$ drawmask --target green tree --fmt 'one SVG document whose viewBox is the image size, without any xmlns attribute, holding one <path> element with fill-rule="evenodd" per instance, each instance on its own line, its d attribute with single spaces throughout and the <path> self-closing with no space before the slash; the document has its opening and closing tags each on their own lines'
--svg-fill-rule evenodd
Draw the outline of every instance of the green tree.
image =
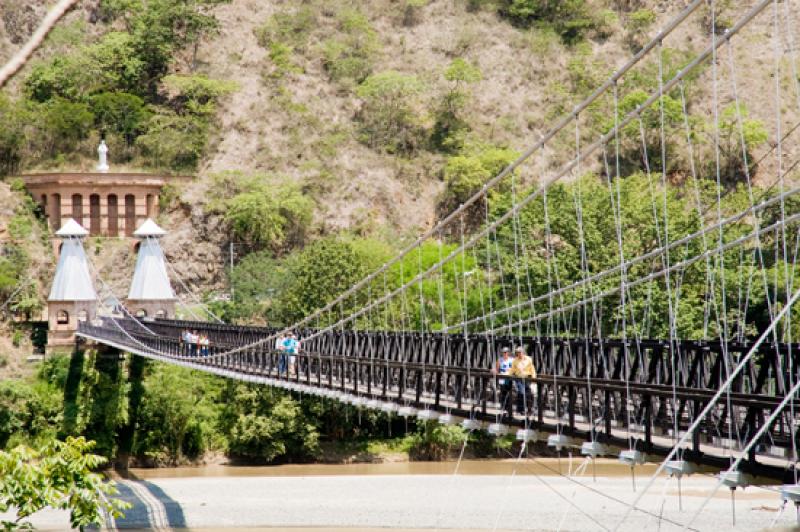
<svg viewBox="0 0 800 532">
<path fill-rule="evenodd" d="M 298 402 L 285 392 L 261 386 L 228 381 L 223 400 L 224 407 L 220 417 L 220 429 L 227 438 L 229 453 L 265 462 L 308 460 L 317 452 L 319 434 L 313 423 L 306 418 Z"/>
<path fill-rule="evenodd" d="M 218 21 L 207 9 L 230 0 L 106 0 L 103 4 L 103 15 L 110 19 L 121 19 L 131 37 L 135 55 L 142 64 L 142 83 L 143 93 L 151 97 L 156 97 L 159 80 L 166 74 L 176 51 L 188 47 L 194 50 L 192 63 L 196 54 L 197 46 L 202 38 L 218 30 Z"/>
<path fill-rule="evenodd" d="M 360 83 L 371 74 L 376 56 L 380 51 L 380 44 L 377 34 L 370 24 L 368 19 L 360 11 L 351 9 L 343 9 L 337 16 L 337 26 L 338 34 L 322 42 L 323 65 L 332 80 L 342 83 L 348 86 Z"/>
<path fill-rule="evenodd" d="M 647 33 L 656 20 L 656 14 L 652 9 L 642 8 L 633 12 L 628 15 L 628 23 L 626 27 L 627 32 L 626 39 L 631 47 L 637 50 L 643 46 Z"/>
<path fill-rule="evenodd" d="M 221 382 L 218 377 L 164 364 L 148 366 L 144 384 L 145 391 L 140 408 L 132 452 L 136 455 L 145 457 L 157 464 L 178 464 L 185 458 L 195 458 L 216 444 L 215 428 Z"/>
<path fill-rule="evenodd" d="M 110 458 L 116 454 L 118 430 L 126 424 L 128 417 L 126 400 L 128 389 L 119 359 L 111 353 L 88 349 L 85 353 L 85 357 L 79 391 L 78 420 L 79 433 L 95 441 L 98 453 Z"/>
<path fill-rule="evenodd" d="M 518 152 L 507 148 L 475 143 L 466 147 L 460 154 L 449 157 L 446 163 L 444 171 L 445 191 L 440 203 L 441 210 L 449 212 L 457 207 L 481 189 L 485 183 L 494 177 L 519 156 Z M 482 216 L 484 204 L 480 204 L 479 214 Z M 500 185 L 508 186 L 508 182 Z"/>
<path fill-rule="evenodd" d="M 175 112 L 181 115 L 193 115 L 198 117 L 209 118 L 213 115 L 216 109 L 216 104 L 219 98 L 236 90 L 238 86 L 236 82 L 212 79 L 202 75 L 168 75 L 163 78 L 162 82 L 169 96 Z"/>
<path fill-rule="evenodd" d="M 303 242 L 305 233 L 312 219 L 314 208 L 313 200 L 304 194 L 298 186 L 290 184 L 276 186 L 260 185 L 253 189 L 239 194 L 227 201 L 224 215 L 226 221 L 231 227 L 236 237 L 258 246 L 267 246 L 276 252 Z"/>
<path fill-rule="evenodd" d="M 23 520 L 47 507 L 70 511 L 70 525 L 81 530 L 90 525 L 102 525 L 106 514 L 121 518 L 123 509 L 131 508 L 129 504 L 109 496 L 117 494 L 114 482 L 108 481 L 93 471 L 106 462 L 105 458 L 90 453 L 94 444 L 82 438 L 69 438 L 65 442 L 54 440 L 37 450 L 23 446 L 19 446 L 9 451 L 0 451 L 0 512 L 13 511 L 16 519 L 0 521 L 4 529 L 30 529 L 33 525 Z"/>
<path fill-rule="evenodd" d="M 141 98 L 132 94 L 121 92 L 110 93 L 106 92 L 98 94 L 91 99 L 91 106 L 95 116 L 95 125 L 103 132 L 115 133 L 121 135 L 130 146 L 138 135 L 144 131 L 150 114 Z"/>
<path fill-rule="evenodd" d="M 311 33 L 317 25 L 317 11 L 309 6 L 299 6 L 294 9 L 277 11 L 268 19 L 266 23 L 255 30 L 255 34 L 260 45 L 267 49 L 276 44 L 284 45 L 293 49 L 304 51 Z"/>
<path fill-rule="evenodd" d="M 385 71 L 368 77 L 357 89 L 357 93 L 363 104 L 358 116 L 361 123 L 361 138 L 367 145 L 393 153 L 411 154 L 420 147 L 424 134 L 424 129 L 420 109 L 420 96 L 424 85 L 414 76 L 403 74 L 396 71 Z"/>
<path fill-rule="evenodd" d="M 738 110 L 735 103 L 727 106 L 720 111 L 719 124 L 720 175 L 722 181 L 729 184 L 744 180 L 748 170 L 752 176 L 755 171 L 755 159 L 751 151 L 768 140 L 767 131 L 762 121 L 750 118 L 748 109 L 743 105 L 739 105 Z M 707 173 L 712 176 L 716 176 L 716 165 L 714 157 L 708 157 Z M 714 128 L 714 123 L 712 119 L 706 126 L 706 132 L 713 146 Z"/>
<path fill-rule="evenodd" d="M 660 101 L 655 102 L 641 112 L 638 119 L 633 119 L 621 130 L 620 141 L 620 173 L 624 176 L 649 169 L 653 172 L 661 173 L 663 166 L 662 152 L 661 117 L 663 104 L 663 119 L 666 156 L 666 170 L 668 175 L 682 168 L 684 158 L 678 156 L 685 134 L 682 102 L 669 95 L 664 95 Z M 623 97 L 619 104 L 619 116 L 623 117 L 641 106 L 650 97 L 645 90 L 635 89 Z M 610 116 L 606 116 L 605 130 L 610 131 L 614 126 L 613 112 Z"/>
<path fill-rule="evenodd" d="M 385 246 L 369 240 L 361 241 L 338 237 L 328 237 L 313 242 L 297 254 L 296 258 L 288 263 L 286 283 L 282 291 L 276 294 L 272 312 L 278 322 L 289 324 L 307 315 L 326 304 L 368 273 L 376 268 L 390 256 L 390 250 Z M 347 308 L 358 303 L 347 301 Z"/>
<path fill-rule="evenodd" d="M 435 422 L 422 422 L 417 424 L 416 431 L 409 436 L 410 444 L 410 455 L 412 459 L 418 460 L 437 461 L 446 459 L 454 448 L 463 443 L 467 434 L 465 430 L 459 426 L 442 425 Z"/>
<path fill-rule="evenodd" d="M 445 93 L 436 112 L 436 119 L 432 133 L 432 144 L 443 151 L 453 152 L 463 147 L 464 136 L 469 130 L 469 126 L 463 114 L 471 96 L 468 85 L 482 80 L 482 74 L 478 67 L 461 58 L 455 58 L 444 71 L 444 78 L 450 83 L 450 87 Z"/>
<path fill-rule="evenodd" d="M 565 42 L 573 43 L 583 38 L 588 31 L 593 29 L 597 26 L 597 22 L 593 16 L 589 6 L 585 0 L 500 0 L 499 5 L 500 13 L 518 25 L 526 27 L 536 24 L 544 24 L 551 25 L 561 36 Z"/>
<path fill-rule="evenodd" d="M 0 93 L 0 177 L 17 172 L 22 159 L 25 141 L 25 134 L 24 127 L 27 120 L 25 111 L 18 103 L 11 100 L 4 94 Z"/>
<path fill-rule="evenodd" d="M 126 32 L 108 32 L 95 44 L 79 48 L 68 55 L 56 57 L 49 61 L 35 64 L 25 80 L 25 93 L 35 101 L 44 102 L 54 98 L 62 98 L 74 101 L 83 101 L 97 93 L 119 91 L 137 93 L 141 90 L 141 80 L 144 73 L 144 65 L 136 50 L 134 37 Z"/>
<path fill-rule="evenodd" d="M 95 118 L 87 105 L 83 103 L 76 103 L 60 98 L 54 98 L 38 106 L 39 122 L 40 131 L 42 135 L 41 142 L 46 152 L 50 155 L 72 152 L 78 142 L 87 138 L 92 129 Z"/>
<path fill-rule="evenodd" d="M 207 141 L 207 123 L 192 116 L 180 116 L 171 111 L 160 109 L 147 120 L 146 132 L 137 138 L 135 144 L 140 148 L 145 161 L 153 168 L 167 168 L 178 171 L 190 171 L 195 169 L 204 151 Z"/>
</svg>

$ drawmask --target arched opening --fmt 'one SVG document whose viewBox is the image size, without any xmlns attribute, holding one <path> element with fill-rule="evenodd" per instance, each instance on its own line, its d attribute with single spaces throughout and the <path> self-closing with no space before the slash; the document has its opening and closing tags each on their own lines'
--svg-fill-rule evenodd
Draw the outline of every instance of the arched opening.
<svg viewBox="0 0 800 532">
<path fill-rule="evenodd" d="M 56 320 L 57 324 L 62 324 L 60 325 L 68 324 L 69 322 L 69 315 L 67 311 L 63 310 L 59 310 L 56 315 Z"/>
<path fill-rule="evenodd" d="M 100 235 L 101 233 L 100 197 L 98 194 L 92 194 L 90 197 L 90 235 Z"/>
<path fill-rule="evenodd" d="M 48 210 L 47 208 L 48 198 L 46 194 L 42 194 L 40 200 L 40 204 L 42 212 L 46 218 L 48 215 Z"/>
<path fill-rule="evenodd" d="M 73 218 L 82 226 L 84 226 L 83 217 L 83 200 L 81 194 L 72 194 L 72 209 L 71 213 Z"/>
<path fill-rule="evenodd" d="M 86 322 L 88 319 L 88 315 L 87 311 L 83 310 L 82 310 L 78 312 L 77 316 L 77 320 L 80 322 Z"/>
<path fill-rule="evenodd" d="M 146 214 L 148 218 L 155 218 L 154 205 L 154 196 L 151 194 L 146 194 Z"/>
<path fill-rule="evenodd" d="M 138 318 L 142 318 L 147 317 L 147 313 L 145 309 L 138 309 L 135 314 L 136 317 Z"/>
<path fill-rule="evenodd" d="M 167 314 L 165 310 L 163 309 L 159 309 L 155 314 L 155 318 L 157 318 L 162 319 L 167 317 Z"/>
<path fill-rule="evenodd" d="M 119 236 L 118 221 L 118 199 L 116 194 L 109 194 L 107 198 L 108 222 L 108 236 Z"/>
<path fill-rule="evenodd" d="M 135 212 L 135 196 L 131 194 L 127 194 L 125 197 L 125 232 L 126 236 L 132 236 L 135 230 L 136 213 Z"/>
<path fill-rule="evenodd" d="M 61 226 L 61 198 L 60 194 L 52 194 L 52 214 L 50 218 L 51 226 L 52 230 L 55 231 L 59 230 Z"/>
</svg>

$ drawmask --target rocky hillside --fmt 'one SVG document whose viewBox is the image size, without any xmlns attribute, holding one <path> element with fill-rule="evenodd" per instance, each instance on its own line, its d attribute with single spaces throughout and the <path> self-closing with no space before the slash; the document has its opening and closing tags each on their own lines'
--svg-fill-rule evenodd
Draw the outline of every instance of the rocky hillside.
<svg viewBox="0 0 800 532">
<path fill-rule="evenodd" d="M 539 138 L 557 118 L 624 62 L 688 2 L 601 0 L 564 2 L 546 12 L 547 3 L 523 0 L 473 0 L 275 1 L 234 0 L 227 2 L 183 2 L 218 20 L 215 28 L 175 49 L 150 98 L 145 89 L 138 94 L 161 114 L 175 118 L 203 116 L 209 125 L 192 168 L 198 179 L 173 197 L 161 220 L 171 232 L 164 249 L 188 284 L 199 290 L 225 290 L 228 241 L 235 240 L 239 257 L 254 249 L 268 249 L 280 257 L 319 236 L 344 230 L 397 243 L 421 232 L 465 196 L 458 171 L 465 164 L 478 165 L 469 178 L 481 182 Z M 772 35 L 771 16 L 761 16 L 731 48 L 736 71 L 731 70 L 726 48 L 719 60 L 718 96 L 722 109 L 734 102 L 734 84 L 754 132 L 748 146 L 756 180 L 774 180 L 774 79 L 769 68 Z M 6 92 L 12 99 L 36 86 L 30 82 L 38 64 L 53 65 L 54 56 L 70 57 L 102 41 L 110 31 L 139 31 L 129 24 L 134 15 L 115 8 L 125 2 L 86 2 L 67 16 L 29 66 L 19 74 Z M 308 202 L 284 215 L 279 239 L 242 228 L 231 214 L 237 197 L 250 194 L 271 196 L 276 211 L 300 197 Z M 0 0 L 0 58 L 7 57 L 22 43 L 42 17 L 45 3 Z M 710 17 L 705 7 L 663 43 L 664 70 L 671 73 L 708 42 Z M 152 142 L 164 144 L 170 137 L 155 137 L 152 117 L 134 142 L 112 144 L 111 162 L 124 166 L 185 171 L 187 167 L 153 158 Z M 22 156 L 19 171 L 48 167 L 89 167 L 99 135 L 92 131 L 76 139 L 73 152 Z M 708 140 L 712 96 L 710 67 L 686 87 L 694 135 Z M 524 168 L 520 177 L 531 183 L 561 165 L 574 154 L 574 130 L 558 137 Z M 117 288 L 126 286 L 132 259 L 126 246 L 114 242 L 96 244 L 99 267 Z M 614 112 L 610 98 L 604 98 L 581 121 L 583 142 L 596 138 Z M 621 97 L 657 88 L 655 59 L 623 79 Z M 679 183 L 689 173 L 685 153 L 677 149 L 671 179 Z M 786 100 L 781 116 L 784 133 L 798 122 L 798 109 Z M 727 1 L 717 26 L 729 25 L 744 10 Z M 794 91 L 790 65 L 781 65 L 781 90 Z M 797 142 L 784 142 L 785 161 L 795 161 Z M 735 139 L 723 138 L 729 151 L 735 156 Z M 212 86 L 196 77 L 224 84 Z"/>
</svg>

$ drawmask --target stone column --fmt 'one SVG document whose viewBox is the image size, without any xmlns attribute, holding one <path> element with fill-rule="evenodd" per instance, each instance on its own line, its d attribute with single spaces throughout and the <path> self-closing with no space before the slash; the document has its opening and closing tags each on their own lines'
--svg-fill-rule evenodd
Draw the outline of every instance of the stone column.
<svg viewBox="0 0 800 532">
<path fill-rule="evenodd" d="M 61 216 L 58 222 L 58 226 L 57 230 L 62 227 L 65 219 L 72 217 L 72 201 L 71 194 L 67 192 L 61 194 Z"/>
<path fill-rule="evenodd" d="M 90 218 L 91 214 L 90 197 L 91 195 L 87 189 L 86 193 L 82 193 L 82 207 L 83 213 L 82 220 L 77 220 L 82 226 L 88 230 L 90 229 Z"/>
<path fill-rule="evenodd" d="M 140 192 L 135 195 L 136 229 L 147 219 L 146 193 Z"/>
<path fill-rule="evenodd" d="M 108 234 L 108 204 L 107 199 L 108 195 L 107 192 L 102 192 L 104 193 L 99 194 L 99 202 L 100 224 L 100 234 L 104 236 Z"/>
</svg>

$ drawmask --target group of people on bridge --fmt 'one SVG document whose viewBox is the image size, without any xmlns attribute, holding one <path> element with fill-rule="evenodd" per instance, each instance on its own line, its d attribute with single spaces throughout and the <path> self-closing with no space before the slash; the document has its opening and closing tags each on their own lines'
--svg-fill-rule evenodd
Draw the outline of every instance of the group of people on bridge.
<svg viewBox="0 0 800 532">
<path fill-rule="evenodd" d="M 190 357 L 205 356 L 209 354 L 210 343 L 209 336 L 202 334 L 198 334 L 197 330 L 192 330 L 186 329 L 181 334 L 181 341 L 185 355 Z"/>
<path fill-rule="evenodd" d="M 508 413 L 510 418 L 512 407 L 512 388 L 516 398 L 516 407 L 517 413 L 524 415 L 529 413 L 533 404 L 533 395 L 529 379 L 535 379 L 537 375 L 536 370 L 531 357 L 527 355 L 523 347 L 518 345 L 515 349 L 515 357 L 510 357 L 510 347 L 503 347 L 499 358 L 493 370 L 494 375 L 498 375 L 499 396 L 502 411 Z M 514 377 L 516 378 L 503 378 L 503 376 Z"/>
<path fill-rule="evenodd" d="M 300 341 L 292 331 L 285 334 L 281 333 L 276 337 L 275 348 L 279 353 L 278 364 L 278 369 L 279 375 L 286 374 L 287 376 L 295 372 L 296 364 L 296 356 L 300 349 Z"/>
</svg>

